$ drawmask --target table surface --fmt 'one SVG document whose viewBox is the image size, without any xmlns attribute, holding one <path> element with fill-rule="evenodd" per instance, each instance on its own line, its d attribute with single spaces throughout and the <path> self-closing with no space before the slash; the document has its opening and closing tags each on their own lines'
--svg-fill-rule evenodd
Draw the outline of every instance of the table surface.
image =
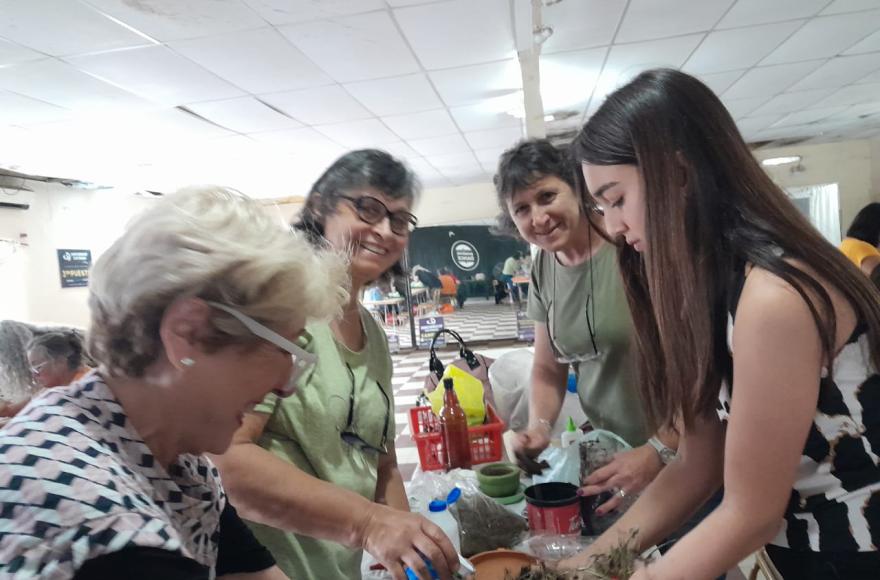
<svg viewBox="0 0 880 580">
<path fill-rule="evenodd" d="M 388 298 L 380 300 L 374 301 L 363 301 L 364 306 L 383 306 L 400 304 L 404 301 L 404 297 L 398 297 L 396 298 Z"/>
</svg>

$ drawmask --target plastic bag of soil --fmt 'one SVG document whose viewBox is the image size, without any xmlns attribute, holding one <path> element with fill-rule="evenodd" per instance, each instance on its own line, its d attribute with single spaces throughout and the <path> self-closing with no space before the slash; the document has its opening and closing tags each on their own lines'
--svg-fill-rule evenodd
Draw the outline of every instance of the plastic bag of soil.
<svg viewBox="0 0 880 580">
<path fill-rule="evenodd" d="M 527 522 L 523 517 L 512 512 L 491 498 L 479 491 L 477 479 L 473 471 L 456 469 L 447 473 L 425 472 L 418 474 L 407 488 L 411 507 L 415 511 L 424 511 L 429 502 L 435 499 L 445 499 L 449 492 L 456 486 L 461 490 L 461 497 L 450 506 L 450 512 L 459 524 L 462 556 L 468 557 L 483 552 L 503 548 L 510 548 L 522 541 L 528 530 Z"/>
</svg>

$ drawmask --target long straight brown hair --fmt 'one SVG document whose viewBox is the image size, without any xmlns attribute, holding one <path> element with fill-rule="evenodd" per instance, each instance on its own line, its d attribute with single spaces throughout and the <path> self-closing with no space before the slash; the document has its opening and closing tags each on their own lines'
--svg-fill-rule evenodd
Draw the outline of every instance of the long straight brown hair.
<svg viewBox="0 0 880 580">
<path fill-rule="evenodd" d="M 675 69 L 648 70 L 610 95 L 579 133 L 575 145 L 578 159 L 593 165 L 636 164 L 644 180 L 647 251 L 642 255 L 624 243 L 619 250 L 619 261 L 634 322 L 641 387 L 648 418 L 653 427 L 672 427 L 679 418 L 689 428 L 697 417 L 713 412 L 722 380 L 732 380 L 732 363 L 726 340 L 733 275 L 748 263 L 772 272 L 794 287 L 809 307 L 818 329 L 825 363 L 830 369 L 835 350 L 836 320 L 830 297 L 818 280 L 834 284 L 854 308 L 860 321 L 866 325 L 874 367 L 880 369 L 880 294 L 870 281 L 814 228 L 758 164 L 721 101 L 700 81 Z M 787 262 L 787 258 L 799 259 L 815 273 L 815 277 Z"/>
</svg>

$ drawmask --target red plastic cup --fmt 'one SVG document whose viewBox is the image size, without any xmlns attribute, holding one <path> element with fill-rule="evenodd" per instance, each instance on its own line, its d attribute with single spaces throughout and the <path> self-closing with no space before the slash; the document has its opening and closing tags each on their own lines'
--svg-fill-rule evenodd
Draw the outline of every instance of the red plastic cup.
<svg viewBox="0 0 880 580">
<path fill-rule="evenodd" d="M 577 494 L 577 487 L 569 483 L 551 482 L 538 484 L 528 487 L 524 492 L 527 504 L 527 512 L 529 527 L 534 535 L 542 534 L 559 535 L 580 534 L 582 529 L 581 506 L 581 498 Z"/>
</svg>

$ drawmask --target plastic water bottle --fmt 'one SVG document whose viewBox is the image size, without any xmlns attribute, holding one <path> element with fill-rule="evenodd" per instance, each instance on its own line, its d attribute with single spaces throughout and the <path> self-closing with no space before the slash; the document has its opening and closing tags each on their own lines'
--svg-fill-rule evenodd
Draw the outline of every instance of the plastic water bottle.
<svg viewBox="0 0 880 580">
<path fill-rule="evenodd" d="M 429 504 L 429 511 L 425 515 L 430 521 L 442 529 L 449 539 L 455 548 L 456 552 L 460 552 L 461 546 L 459 527 L 457 522 L 448 509 L 448 505 L 446 501 L 435 500 Z"/>
</svg>

